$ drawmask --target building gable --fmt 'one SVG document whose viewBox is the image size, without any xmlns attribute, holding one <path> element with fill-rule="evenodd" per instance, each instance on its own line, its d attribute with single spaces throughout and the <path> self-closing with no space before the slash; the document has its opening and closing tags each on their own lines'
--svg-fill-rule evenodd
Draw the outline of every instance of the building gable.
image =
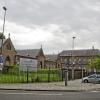
<svg viewBox="0 0 100 100">
<path fill-rule="evenodd" d="M 11 40 L 10 37 L 6 39 L 3 39 L 3 46 L 2 43 L 2 39 L 0 42 L 0 47 L 3 47 L 2 48 L 2 52 L 1 52 L 0 53 L 3 53 L 2 54 L 4 58 L 4 65 L 11 65 L 15 64 L 15 57 L 16 53 L 17 53 Z M 0 49 L 1 50 L 1 48 Z"/>
<path fill-rule="evenodd" d="M 8 51 L 12 51 L 16 53 L 17 53 L 13 44 L 10 38 L 9 38 L 4 42 L 3 46 L 3 50 L 7 52 Z"/>
<path fill-rule="evenodd" d="M 42 47 L 41 47 L 37 55 L 37 57 L 45 57 L 44 54 Z"/>
</svg>

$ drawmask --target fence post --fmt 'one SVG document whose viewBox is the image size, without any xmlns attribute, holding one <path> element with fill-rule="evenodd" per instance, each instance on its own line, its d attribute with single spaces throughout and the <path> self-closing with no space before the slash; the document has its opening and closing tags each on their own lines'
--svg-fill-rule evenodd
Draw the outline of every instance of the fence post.
<svg viewBox="0 0 100 100">
<path fill-rule="evenodd" d="M 75 76 L 74 64 L 72 67 L 72 80 L 74 80 Z"/>
<path fill-rule="evenodd" d="M 50 68 L 49 66 L 48 75 L 48 82 L 50 82 Z"/>
<path fill-rule="evenodd" d="M 64 73 L 62 68 L 61 70 L 61 72 L 62 76 L 61 74 L 62 80 L 63 82 Z"/>
<path fill-rule="evenodd" d="M 27 84 L 28 82 L 28 76 L 29 76 L 28 65 L 27 67 Z"/>
</svg>

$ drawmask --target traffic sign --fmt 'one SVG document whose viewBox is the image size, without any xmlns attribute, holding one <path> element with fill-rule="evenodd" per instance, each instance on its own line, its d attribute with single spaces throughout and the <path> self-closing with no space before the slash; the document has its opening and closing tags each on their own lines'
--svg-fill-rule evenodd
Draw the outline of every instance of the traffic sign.
<svg viewBox="0 0 100 100">
<path fill-rule="evenodd" d="M 3 64 L 4 60 L 2 55 L 0 55 L 0 70 L 4 69 L 3 68 Z"/>
<path fill-rule="evenodd" d="M 3 64 L 4 59 L 3 61 L 3 57 L 4 56 L 0 55 L 0 64 Z"/>
</svg>

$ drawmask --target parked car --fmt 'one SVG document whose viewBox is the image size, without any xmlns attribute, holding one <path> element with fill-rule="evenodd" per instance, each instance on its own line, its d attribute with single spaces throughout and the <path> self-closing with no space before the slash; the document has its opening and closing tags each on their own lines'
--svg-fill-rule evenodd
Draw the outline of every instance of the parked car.
<svg viewBox="0 0 100 100">
<path fill-rule="evenodd" d="M 86 77 L 83 78 L 82 82 L 87 83 L 100 83 L 100 74 L 94 74 L 90 75 Z"/>
</svg>

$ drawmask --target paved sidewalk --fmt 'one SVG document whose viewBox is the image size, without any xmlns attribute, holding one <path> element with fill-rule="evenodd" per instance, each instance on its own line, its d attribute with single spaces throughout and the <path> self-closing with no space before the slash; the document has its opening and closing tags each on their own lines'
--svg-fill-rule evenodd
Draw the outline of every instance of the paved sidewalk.
<svg viewBox="0 0 100 100">
<path fill-rule="evenodd" d="M 96 90 L 100 90 L 100 84 L 85 83 L 81 83 L 81 80 L 76 80 L 72 81 L 68 81 L 68 87 L 67 85 L 66 87 L 64 82 L 59 82 L 45 83 L 36 83 L 22 84 L 0 84 L 0 89 L 8 89 L 15 90 L 13 89 L 18 90 L 32 90 L 35 91 L 33 90 L 37 91 L 35 90 L 39 91 L 43 91 L 41 90 L 48 91 L 46 90 L 53 91 L 89 91 Z"/>
</svg>

